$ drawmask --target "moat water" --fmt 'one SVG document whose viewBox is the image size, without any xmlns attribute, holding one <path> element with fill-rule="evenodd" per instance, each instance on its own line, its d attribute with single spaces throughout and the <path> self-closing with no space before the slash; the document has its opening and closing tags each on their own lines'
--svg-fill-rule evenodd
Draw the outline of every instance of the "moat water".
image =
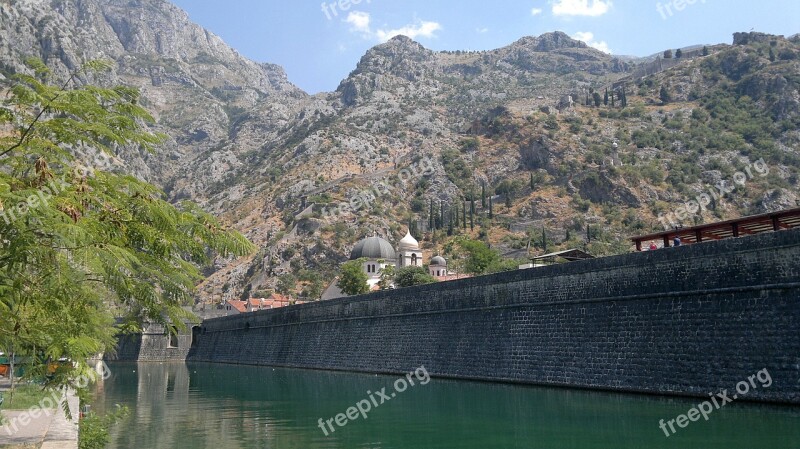
<svg viewBox="0 0 800 449">
<path fill-rule="evenodd" d="M 98 387 L 95 411 L 103 411 L 119 403 L 130 408 L 130 416 L 113 429 L 110 448 L 129 449 L 201 448 L 226 449 L 413 449 L 485 449 L 489 448 L 550 449 L 638 449 L 643 448 L 800 449 L 800 409 L 734 402 L 710 414 L 707 422 L 701 418 L 667 438 L 658 421 L 673 419 L 698 404 L 698 400 L 604 393 L 588 391 L 428 379 L 422 370 L 398 383 L 398 377 L 240 366 L 196 364 L 118 364 L 110 364 L 112 376 Z M 363 409 L 370 407 L 366 420 L 360 415 L 340 428 L 333 419 L 339 414 L 343 423 L 348 409 L 360 402 Z M 319 427 L 321 418 L 328 435 Z M 401 394 L 394 388 L 407 387 Z"/>
</svg>

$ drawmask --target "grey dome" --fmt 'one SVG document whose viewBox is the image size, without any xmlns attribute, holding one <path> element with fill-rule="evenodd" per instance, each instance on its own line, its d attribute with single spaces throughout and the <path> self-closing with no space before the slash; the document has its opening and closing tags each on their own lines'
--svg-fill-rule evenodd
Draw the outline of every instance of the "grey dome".
<svg viewBox="0 0 800 449">
<path fill-rule="evenodd" d="M 363 258 L 374 260 L 383 259 L 389 261 L 394 261 L 396 258 L 396 254 L 391 244 L 387 241 L 378 237 L 369 237 L 356 244 L 351 253 L 350 260 L 357 260 Z"/>
<path fill-rule="evenodd" d="M 437 266 L 447 266 L 447 262 L 443 257 L 439 256 L 436 256 L 431 259 L 430 265 Z"/>
</svg>

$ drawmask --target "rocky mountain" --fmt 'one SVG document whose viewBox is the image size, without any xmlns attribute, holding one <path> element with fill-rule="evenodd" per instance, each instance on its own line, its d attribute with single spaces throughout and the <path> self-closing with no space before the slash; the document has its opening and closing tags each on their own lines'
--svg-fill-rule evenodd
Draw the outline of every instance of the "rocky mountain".
<svg viewBox="0 0 800 449">
<path fill-rule="evenodd" d="M 191 199 L 232 223 L 263 248 L 252 259 L 219 262 L 201 288 L 201 299 L 209 301 L 273 290 L 315 297 L 359 238 L 375 232 L 396 240 L 408 225 L 416 230 L 428 253 L 447 250 L 457 234 L 485 240 L 511 257 L 524 257 L 528 251 L 581 246 L 601 255 L 629 250 L 628 236 L 659 228 L 675 208 L 749 168 L 752 176 L 707 209 L 689 218 L 692 223 L 796 205 L 800 164 L 800 40 L 754 33 L 737 34 L 733 44 L 701 48 L 673 61 L 611 57 L 559 32 L 519 40 L 504 48 L 480 52 L 434 52 L 402 35 L 370 49 L 336 91 L 310 96 L 291 84 L 280 67 L 248 61 L 211 33 L 190 22 L 185 12 L 162 0 L 12 0 L 0 4 L 0 69 L 7 73 L 24 69 L 24 57 L 39 56 L 62 77 L 90 58 L 115 60 L 117 69 L 105 79 L 84 81 L 130 84 L 142 89 L 144 103 L 157 117 L 157 128 L 171 138 L 155 156 L 124 148 L 120 155 L 129 171 L 163 187 L 170 200 Z M 463 228 L 470 197 L 477 201 L 472 227 Z M 768 173 L 754 172 L 757 161 Z"/>
</svg>

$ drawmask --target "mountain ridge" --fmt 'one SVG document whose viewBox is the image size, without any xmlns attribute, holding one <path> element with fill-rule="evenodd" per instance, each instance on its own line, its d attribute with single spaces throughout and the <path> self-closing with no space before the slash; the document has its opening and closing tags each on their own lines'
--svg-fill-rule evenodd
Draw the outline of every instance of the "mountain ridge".
<svg viewBox="0 0 800 449">
<path fill-rule="evenodd" d="M 402 35 L 370 49 L 334 91 L 310 95 L 293 85 L 279 65 L 249 61 L 214 35 L 191 22 L 185 12 L 163 0 L 117 0 L 30 2 L 14 0 L 0 5 L 0 72 L 24 71 L 23 57 L 37 54 L 61 76 L 87 58 L 104 57 L 116 60 L 117 68 L 100 82 L 130 84 L 142 90 L 142 102 L 158 118 L 154 128 L 170 138 L 156 155 L 143 154 L 133 147 L 119 150 L 127 171 L 161 186 L 172 201 L 191 199 L 232 224 L 262 248 L 253 258 L 217 261 L 199 292 L 204 302 L 276 289 L 313 298 L 359 238 L 375 232 L 390 238 L 404 235 L 402 228 L 416 226 L 427 255 L 448 248 L 456 235 L 485 240 L 507 254 L 522 254 L 524 248 L 537 248 L 535 235 L 548 228 L 553 239 L 549 246 L 584 246 L 600 255 L 624 251 L 626 236 L 658 225 L 657 216 L 707 183 L 719 181 L 748 157 L 766 156 L 779 174 L 754 184 L 753 191 L 698 219 L 709 219 L 792 203 L 797 197 L 797 135 L 791 129 L 798 115 L 797 43 L 778 36 L 741 35 L 737 45 L 712 46 L 709 57 L 696 56 L 634 80 L 636 62 L 601 52 L 560 32 L 525 37 L 498 49 L 477 52 L 433 51 Z M 493 220 L 480 205 L 475 230 L 425 229 L 430 206 L 454 208 L 483 189 L 499 201 Z M 393 186 L 389 193 L 377 193 L 365 206 L 338 215 L 327 212 L 385 182 Z M 432 175 L 403 182 L 396 181 L 403 168 L 430 161 Z M 580 241 L 586 226 L 597 228 L 596 240 Z M 611 92 L 610 104 L 603 104 L 606 88 Z M 623 87 L 630 101 L 622 108 Z M 756 123 L 768 133 L 752 128 L 746 121 Z M 729 113 L 730 126 L 718 118 Z"/>
</svg>

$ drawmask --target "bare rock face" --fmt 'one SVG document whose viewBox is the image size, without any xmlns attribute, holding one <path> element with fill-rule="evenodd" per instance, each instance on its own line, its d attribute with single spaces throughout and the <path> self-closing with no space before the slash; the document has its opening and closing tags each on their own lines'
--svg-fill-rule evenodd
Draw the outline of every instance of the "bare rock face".
<svg viewBox="0 0 800 449">
<path fill-rule="evenodd" d="M 253 115 L 265 117 L 267 135 L 271 124 L 281 125 L 281 119 L 263 113 L 265 103 L 276 102 L 294 108 L 308 96 L 289 82 L 282 68 L 275 65 L 255 63 L 241 56 L 218 37 L 190 21 L 187 14 L 167 1 L 159 0 L 8 1 L 0 5 L 0 61 L 7 72 L 25 71 L 24 59 L 31 56 L 41 58 L 62 80 L 90 59 L 106 59 L 116 62 L 116 69 L 103 79 L 81 80 L 104 83 L 122 83 L 141 88 L 144 103 L 157 119 L 156 130 L 165 132 L 172 139 L 154 158 L 130 151 L 123 155 L 129 171 L 168 189 L 192 179 L 191 195 L 201 201 L 210 183 L 224 181 L 224 176 L 209 167 L 202 178 L 186 172 L 187 167 L 209 166 L 197 160 L 205 151 L 225 146 L 230 139 L 231 130 L 248 110 L 257 109 L 262 112 Z M 234 150 L 229 157 L 237 158 Z"/>
<path fill-rule="evenodd" d="M 213 34 L 192 23 L 186 13 L 164 0 L 6 0 L 0 4 L 0 76 L 26 70 L 24 58 L 34 56 L 44 60 L 61 80 L 90 59 L 110 59 L 117 64 L 111 73 L 78 82 L 126 84 L 141 89 L 143 105 L 155 115 L 154 129 L 170 137 L 154 156 L 129 148 L 119 150 L 126 171 L 161 186 L 172 201 L 190 199 L 230 222 L 263 248 L 251 261 L 217 261 L 214 275 L 200 289 L 211 297 L 275 288 L 275 276 L 296 267 L 335 268 L 357 239 L 375 231 L 386 236 L 402 234 L 409 220 L 425 221 L 431 203 L 453 205 L 486 187 L 490 190 L 506 180 L 518 195 L 510 207 L 494 203 L 511 229 L 533 220 L 566 220 L 575 200 L 623 209 L 646 208 L 648 203 L 679 201 L 683 194 L 639 175 L 638 160 L 671 159 L 688 149 L 688 145 L 658 148 L 649 140 L 638 147 L 624 143 L 632 133 L 667 122 L 688 121 L 692 114 L 690 106 L 659 117 L 646 98 L 636 98 L 627 110 L 582 105 L 591 88 L 598 92 L 618 82 L 626 83 L 631 97 L 639 90 L 636 61 L 607 55 L 559 32 L 524 38 L 496 50 L 434 52 L 406 37 L 397 37 L 368 51 L 336 91 L 311 96 L 291 84 L 281 66 L 247 60 Z M 717 78 L 727 78 L 738 97 L 747 96 L 777 121 L 795 124 L 800 110 L 797 43 L 781 40 L 773 63 L 766 56 L 774 37 L 749 34 L 735 37 L 735 45 L 689 67 L 647 72 L 650 78 L 667 83 L 681 102 L 712 88 Z M 797 201 L 796 193 L 789 188 L 751 199 L 757 207 L 770 211 Z M 699 177 L 685 191 L 698 190 L 723 178 L 717 166 L 701 159 Z M 789 161 L 796 151 L 796 138 L 778 142 Z M 355 209 L 342 206 L 355 198 L 370 199 Z"/>
</svg>

